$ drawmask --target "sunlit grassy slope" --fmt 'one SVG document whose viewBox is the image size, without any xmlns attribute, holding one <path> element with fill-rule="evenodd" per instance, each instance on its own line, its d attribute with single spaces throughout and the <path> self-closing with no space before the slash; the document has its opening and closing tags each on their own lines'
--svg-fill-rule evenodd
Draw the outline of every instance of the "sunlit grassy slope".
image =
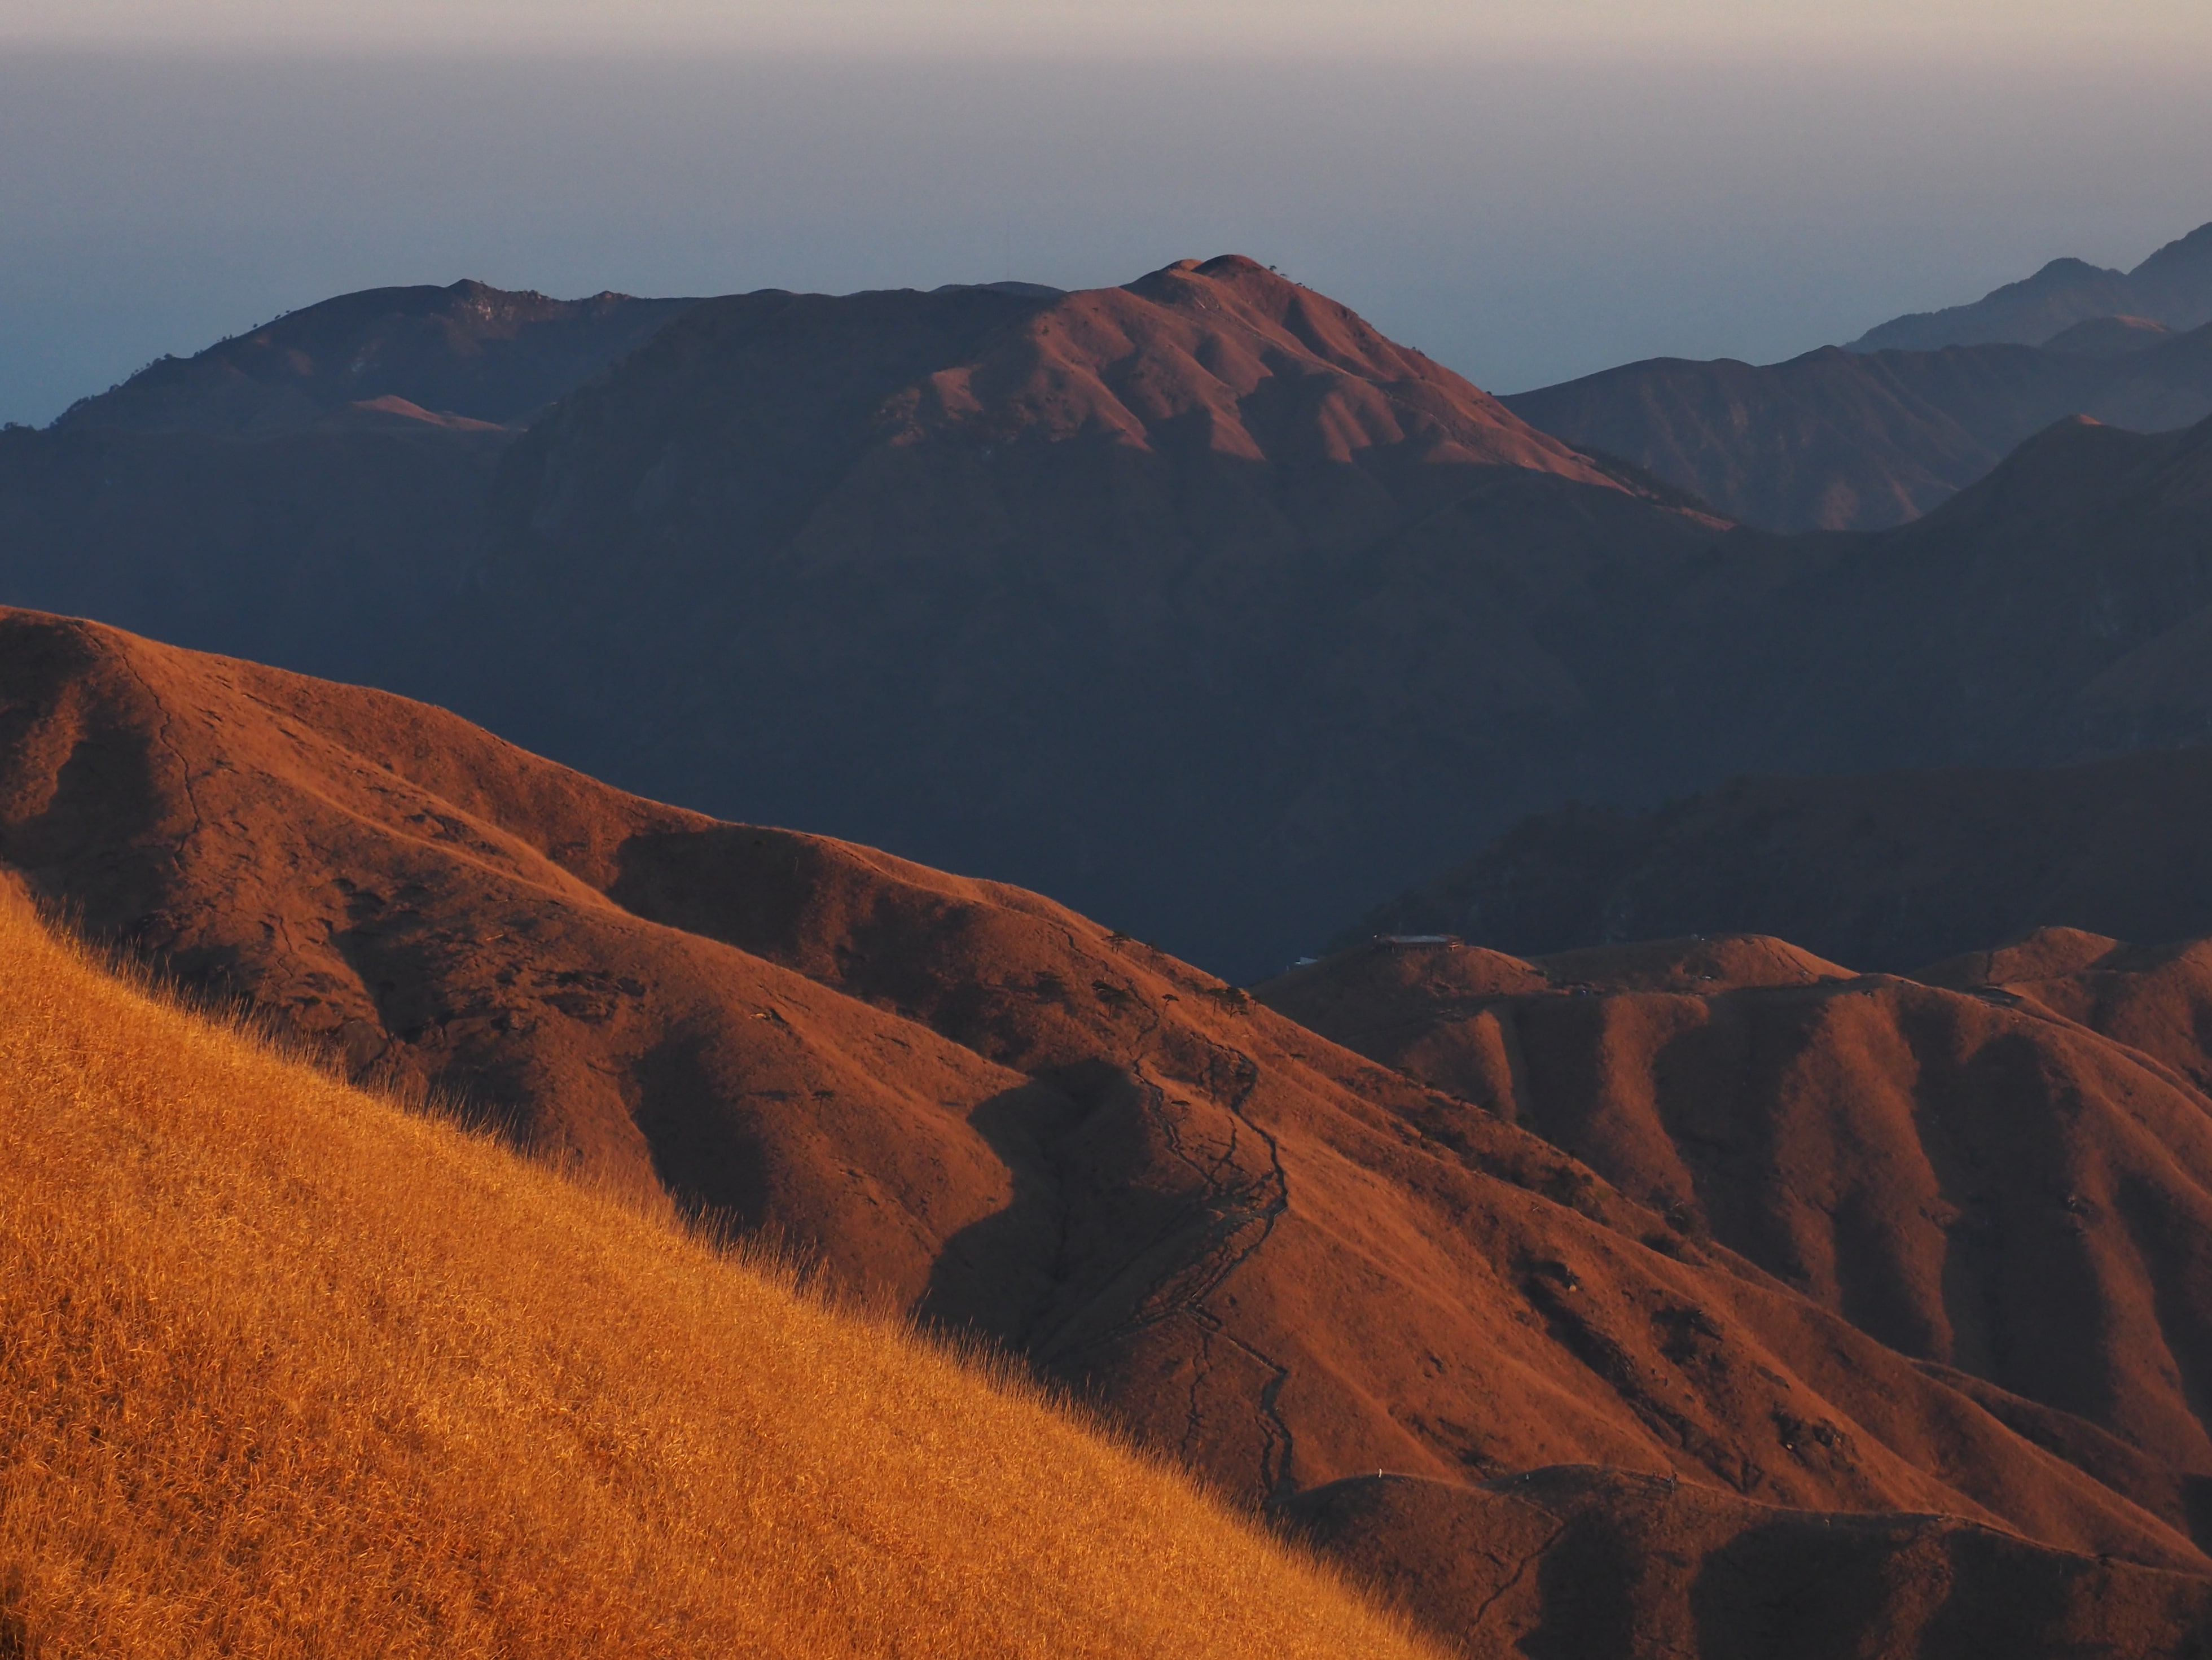
<svg viewBox="0 0 2212 1660">
<path fill-rule="evenodd" d="M 1399 1628 L 1171 1475 L 1116 1448 L 1043 1402 L 881 1324 L 824 1310 L 779 1280 L 434 1121 L 410 1114 L 117 981 L 0 897 L 0 1655 L 1142 1655 L 1394 1656 L 1419 1651 Z"/>
</svg>

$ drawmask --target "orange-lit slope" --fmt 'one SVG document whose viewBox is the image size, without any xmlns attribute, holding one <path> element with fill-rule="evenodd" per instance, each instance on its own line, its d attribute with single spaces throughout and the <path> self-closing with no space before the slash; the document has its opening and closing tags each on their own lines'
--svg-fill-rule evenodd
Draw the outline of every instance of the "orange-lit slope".
<svg viewBox="0 0 2212 1660">
<path fill-rule="evenodd" d="M 2002 993 L 1851 974 L 1776 940 L 1736 938 L 1585 951 L 1528 963 L 1475 950 L 1371 946 L 1343 954 L 1262 987 L 1265 1000 L 1319 1031 L 1533 1129 L 1687 1230 L 1735 1250 L 1901 1352 L 1981 1381 L 1962 1383 L 2002 1417 L 2203 1535 L 2212 1456 L 2201 1403 L 2212 1373 L 2212 1112 L 2183 1038 L 2197 951 L 2159 953 L 2154 971 L 2084 984 L 2081 952 L 2015 950 L 1960 962 L 1960 976 L 2010 969 L 2027 982 Z"/>
<path fill-rule="evenodd" d="M 2037 1446 L 1974 1400 L 1731 1253 L 1700 1243 L 1521 1128 L 1358 1059 L 1184 965 L 1024 891 L 949 876 L 825 838 L 711 822 L 626 797 L 404 700 L 156 647 L 111 630 L 15 612 L 0 620 L 6 751 L 0 753 L 0 856 L 94 929 L 131 939 L 191 977 L 240 990 L 291 1031 L 337 1043 L 360 1066 L 427 1079 L 511 1121 L 522 1140 L 602 1179 L 668 1192 L 818 1253 L 835 1274 L 1015 1346 L 1235 1492 L 1265 1500 L 1376 1467 L 1449 1478 L 1575 1462 L 1659 1472 L 1779 1504 L 1973 1515 L 2061 1547 L 2202 1568 L 2170 1491 Z"/>
<path fill-rule="evenodd" d="M 884 1323 L 836 1315 L 767 1274 L 513 1157 L 135 993 L 46 938 L 12 893 L 0 909 L 0 1651 L 22 1655 L 434 1657 L 672 1655 L 1342 1656 L 1426 1651 L 1178 1478 Z"/>
<path fill-rule="evenodd" d="M 1583 455 L 1527 424 L 1464 378 L 1384 337 L 1348 308 L 1233 254 L 1206 261 L 1183 259 L 1126 286 L 1062 295 L 989 339 L 969 363 L 939 371 L 901 397 L 896 406 L 922 428 L 971 424 L 1008 439 L 1029 429 L 1049 438 L 1103 432 L 1139 447 L 1202 447 L 1244 459 L 1292 464 L 1353 460 L 1363 451 L 1401 450 L 1412 461 L 1522 466 L 1615 488 L 1615 481 Z"/>
</svg>

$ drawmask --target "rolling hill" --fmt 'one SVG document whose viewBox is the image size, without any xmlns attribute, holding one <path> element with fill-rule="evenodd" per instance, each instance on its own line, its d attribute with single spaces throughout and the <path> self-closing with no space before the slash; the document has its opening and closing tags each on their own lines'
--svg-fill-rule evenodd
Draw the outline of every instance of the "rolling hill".
<svg viewBox="0 0 2212 1660">
<path fill-rule="evenodd" d="M 1425 1584 L 1441 1572 L 1391 1507 L 1346 1509 L 1309 1496 L 1378 1468 L 1436 1486 L 1440 1527 L 1501 1481 L 1565 1465 L 1641 1473 L 1772 1511 L 1776 1526 L 1834 1530 L 1820 1516 L 1948 1516 L 2008 1541 L 1959 1581 L 1968 1601 L 2009 1581 L 2114 1557 L 2131 1608 L 2196 1618 L 2172 1577 L 2211 1574 L 2185 1479 L 2201 1461 L 2155 1377 L 2110 1412 L 2091 1395 L 2047 1403 L 1893 1349 L 1662 1196 L 1636 1197 L 1506 1116 L 1361 1058 L 1172 958 L 1022 890 L 952 877 L 848 843 L 656 807 L 513 748 L 434 708 L 16 612 L 0 620 L 0 858 L 46 903 L 363 1076 L 434 1094 L 587 1185 L 785 1244 L 843 1289 L 1000 1346 L 1231 1495 L 1316 1529 L 1349 1561 L 1393 1560 Z M 1487 1618 L 1467 1589 L 1519 1578 L 1501 1546 L 1493 1583 L 1464 1563 L 1432 1587 L 1430 1619 L 1463 1636 Z M 1695 1591 L 1706 1559 L 1678 1552 L 1642 1561 L 1654 1607 Z M 1712 1552 L 1753 1524 L 1724 1505 Z M 2051 1643 L 2075 1604 L 2060 1599 L 2037 1630 Z M 2123 1438 L 2157 1432 L 2172 1464 Z M 1949 1606 L 1923 1584 L 1914 1608 Z M 1893 1518 L 1881 1538 L 1923 1536 Z"/>
<path fill-rule="evenodd" d="M 0 898 L 0 1644 L 10 1655 L 1418 1655 L 1431 1651 L 1254 1527 L 1003 1375 L 992 1376 L 878 1318 L 832 1310 L 774 1268 L 726 1255 L 550 1173 L 113 979 L 46 934 L 18 896 Z"/>
</svg>

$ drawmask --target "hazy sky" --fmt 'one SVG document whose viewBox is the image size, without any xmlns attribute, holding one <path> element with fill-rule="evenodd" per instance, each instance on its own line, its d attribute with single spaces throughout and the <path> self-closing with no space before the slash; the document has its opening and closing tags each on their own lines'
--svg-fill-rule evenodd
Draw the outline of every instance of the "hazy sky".
<svg viewBox="0 0 2212 1660">
<path fill-rule="evenodd" d="M 2105 47 L 2132 40 L 2212 42 L 2212 10 L 2200 0 L 0 0 L 0 38 L 145 44 L 150 41 L 420 47 L 440 43 L 487 42 L 511 49 L 580 44 L 850 49 L 932 46 L 955 51 L 1268 51 L 1352 48 L 1387 52 L 1493 47 L 1505 41 L 1631 46 L 1662 41 L 1698 51 L 1784 42 L 1931 47 L 1961 41 L 2008 49 L 2059 40 Z"/>
<path fill-rule="evenodd" d="M 1826 5 L 1550 0 L 1543 6 L 1153 0 L 814 0 L 814 3 L 586 5 L 576 0 L 0 0 L 0 418 L 40 423 L 164 351 L 188 353 L 292 307 L 367 285 L 478 278 L 552 292 L 722 293 L 770 286 L 836 290 L 1017 276 L 1070 287 L 1124 281 L 1181 256 L 1245 252 L 1357 307 L 1388 331 L 1504 392 L 1655 354 L 1771 360 L 1853 336 L 1895 313 L 1970 299 L 2062 253 L 2125 266 L 2212 216 L 2212 3 L 1845 0 Z"/>
</svg>

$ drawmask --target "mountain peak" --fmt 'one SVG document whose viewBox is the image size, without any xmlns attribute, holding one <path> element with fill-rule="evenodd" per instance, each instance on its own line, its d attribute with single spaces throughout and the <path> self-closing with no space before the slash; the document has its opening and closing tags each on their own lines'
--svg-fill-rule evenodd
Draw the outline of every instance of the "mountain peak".
<svg viewBox="0 0 2212 1660">
<path fill-rule="evenodd" d="M 865 408 L 877 434 L 903 447 L 955 435 L 996 446 L 1020 440 L 1105 441 L 1127 449 L 1189 456 L 1204 452 L 1267 464 L 1406 462 L 1526 468 L 1614 490 L 1638 491 L 1566 444 L 1535 431 L 1467 380 L 1386 337 L 1346 306 L 1302 287 L 1246 255 L 1178 259 L 1120 287 L 1015 296 L 979 289 L 852 295 L 747 295 L 707 302 L 683 333 L 687 350 L 639 364 L 641 374 L 680 373 L 687 380 L 684 407 L 703 422 L 730 418 L 782 386 L 787 422 L 821 403 L 823 418 L 845 421 Z M 667 406 L 641 381 L 621 398 L 664 410 Z"/>
<path fill-rule="evenodd" d="M 2003 285 L 1984 298 L 2021 289 L 2044 289 L 2093 278 L 2119 277 L 2124 273 L 2109 268 L 2099 267 L 2076 257 L 2061 257 L 2049 261 L 2023 282 Z"/>
<path fill-rule="evenodd" d="M 2145 462 L 2163 456 L 2170 447 L 2166 441 L 2106 424 L 2079 412 L 2054 422 L 2021 444 L 1990 473 L 1935 510 L 1923 522 L 1960 525 L 1971 522 L 2012 521 L 2076 514 L 2117 494 Z"/>
</svg>

